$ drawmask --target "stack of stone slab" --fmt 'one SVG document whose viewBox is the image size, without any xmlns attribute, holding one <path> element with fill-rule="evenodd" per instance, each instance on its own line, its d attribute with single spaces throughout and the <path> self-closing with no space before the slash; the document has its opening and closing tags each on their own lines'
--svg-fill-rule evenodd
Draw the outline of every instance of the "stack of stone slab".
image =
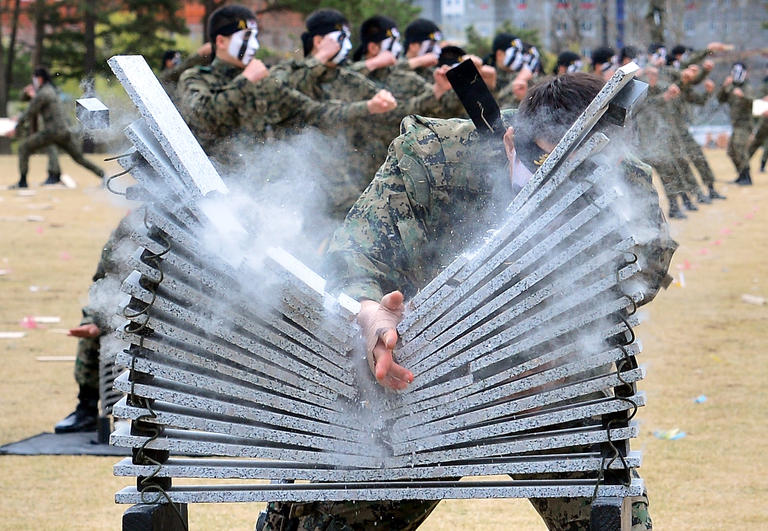
<svg viewBox="0 0 768 531">
<path fill-rule="evenodd" d="M 611 209 L 621 192 L 615 185 L 612 158 L 603 156 L 609 139 L 593 128 L 602 120 L 621 122 L 640 90 L 633 80 L 635 66 L 620 69 L 507 209 L 508 215 L 492 235 L 458 258 L 413 299 L 399 328 L 398 361 L 415 373 L 414 383 L 401 393 L 385 392 L 371 380 L 354 320 L 359 304 L 346 296 L 327 293 L 324 280 L 281 248 L 230 253 L 248 246 L 248 229 L 227 211 L 229 191 L 141 57 L 118 56 L 109 63 L 143 117 L 125 130 L 136 151 L 118 160 L 137 180 L 127 195 L 144 203 L 145 225 L 131 235 L 140 248 L 132 260 L 133 271 L 124 281 L 126 325 L 116 333 L 131 346 L 117 355 L 116 364 L 130 369 L 115 380 L 115 387 L 127 394 L 114 408 L 115 415 L 132 421 L 112 434 L 112 444 L 134 449 L 134 456 L 115 465 L 116 475 L 138 477 L 137 486 L 125 488 L 115 496 L 119 503 L 353 500 L 592 496 L 640 496 L 644 485 L 631 472 L 640 465 L 640 453 L 629 451 L 628 441 L 639 433 L 631 416 L 646 401 L 635 385 L 645 375 L 634 359 L 641 350 L 630 328 L 637 323 L 632 313 L 644 295 L 634 280 L 642 262 L 631 253 L 639 238 L 627 231 L 627 221 Z M 193 478 L 180 486 L 171 478 Z"/>
</svg>

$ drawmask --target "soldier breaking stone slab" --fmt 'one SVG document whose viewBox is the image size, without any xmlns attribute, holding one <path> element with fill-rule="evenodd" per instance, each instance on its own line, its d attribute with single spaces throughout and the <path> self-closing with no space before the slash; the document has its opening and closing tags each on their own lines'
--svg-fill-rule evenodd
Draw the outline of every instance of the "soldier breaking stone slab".
<svg viewBox="0 0 768 531">
<path fill-rule="evenodd" d="M 337 231 L 329 251 L 329 264 L 338 289 L 360 300 L 362 305 L 358 319 L 367 347 L 369 363 L 378 382 L 388 388 L 403 389 L 413 381 L 413 374 L 396 363 L 397 324 L 402 316 L 404 297 L 411 297 L 481 233 L 496 226 L 519 185 L 530 178 L 567 129 L 599 91 L 603 83 L 599 77 L 580 73 L 566 74 L 534 88 L 516 115 L 508 111 L 502 116 L 508 128 L 502 145 L 493 145 L 479 137 L 472 122 L 408 117 L 403 123 L 403 134 L 393 141 L 386 160 L 372 182 L 352 208 L 342 228 Z M 325 502 L 304 504 L 270 503 L 256 529 L 416 529 L 437 505 L 438 501 L 406 501 L 402 502 Z M 654 236 L 635 250 L 648 264 L 643 274 L 649 290 L 645 303 L 668 281 L 667 268 L 676 245 L 669 236 L 647 165 L 626 157 L 620 164 L 623 179 L 644 206 L 642 214 L 631 222 L 652 229 Z M 550 529 L 588 529 L 590 502 L 588 498 L 531 499 Z M 645 495 L 633 501 L 632 522 L 634 530 L 652 529 Z"/>
</svg>

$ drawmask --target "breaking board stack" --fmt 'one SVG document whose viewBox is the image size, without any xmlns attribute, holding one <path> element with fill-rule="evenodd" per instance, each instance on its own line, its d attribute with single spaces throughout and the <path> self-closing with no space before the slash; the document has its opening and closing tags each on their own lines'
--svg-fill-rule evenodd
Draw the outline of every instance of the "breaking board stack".
<svg viewBox="0 0 768 531">
<path fill-rule="evenodd" d="M 137 180 L 127 196 L 143 202 L 145 224 L 131 235 L 140 248 L 132 260 L 133 272 L 124 281 L 126 325 L 116 333 L 131 346 L 116 356 L 116 363 L 129 369 L 115 380 L 114 387 L 127 394 L 114 408 L 114 416 L 131 420 L 130 429 L 121 426 L 111 435 L 112 444 L 133 449 L 133 456 L 114 466 L 116 475 L 138 477 L 137 485 L 116 493 L 118 503 L 167 503 L 535 497 L 630 497 L 642 494 L 643 482 L 631 472 L 640 465 L 640 453 L 629 451 L 629 440 L 639 433 L 632 417 L 645 400 L 635 385 L 645 375 L 634 359 L 640 351 L 631 328 L 638 323 L 632 314 L 644 293 L 625 289 L 641 268 L 632 250 L 638 242 L 610 206 L 620 192 L 610 185 L 611 159 L 599 157 L 609 138 L 593 129 L 600 120 L 611 119 L 620 124 L 641 90 L 633 80 L 635 65 L 619 69 L 507 209 L 508 217 L 490 237 L 452 263 L 411 301 L 399 329 L 398 362 L 414 372 L 415 380 L 403 393 L 386 393 L 371 381 L 354 318 L 360 305 L 346 296 L 326 293 L 325 281 L 281 248 L 268 249 L 257 259 L 218 252 L 203 240 L 248 242 L 248 232 L 226 213 L 228 189 L 140 56 L 116 56 L 109 63 L 143 117 L 124 131 L 136 150 L 117 160 Z M 172 478 L 195 478 L 183 485 L 172 484 Z M 259 297 L 264 285 L 276 296 Z M 511 475 L 506 481 L 481 477 Z"/>
</svg>

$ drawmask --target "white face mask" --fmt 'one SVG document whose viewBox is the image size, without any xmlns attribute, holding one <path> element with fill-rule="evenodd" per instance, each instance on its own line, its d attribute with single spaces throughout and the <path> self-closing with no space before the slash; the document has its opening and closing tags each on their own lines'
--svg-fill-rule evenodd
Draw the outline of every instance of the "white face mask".
<svg viewBox="0 0 768 531">
<path fill-rule="evenodd" d="M 228 48 L 228 53 L 233 57 L 239 60 L 246 65 L 252 60 L 256 52 L 259 48 L 259 43 L 257 37 L 258 31 L 255 22 L 249 22 L 247 28 L 232 34 Z"/>
<path fill-rule="evenodd" d="M 570 64 L 567 68 L 567 72 L 570 73 L 581 71 L 583 65 L 582 61 L 578 60 Z"/>
<path fill-rule="evenodd" d="M 352 48 L 352 44 L 350 38 L 351 33 L 348 27 L 344 26 L 342 30 L 329 33 L 328 35 L 338 41 L 341 47 L 339 51 L 330 61 L 337 65 L 341 64 L 347 57 Z"/>
<path fill-rule="evenodd" d="M 398 30 L 395 28 L 391 28 L 390 32 L 392 36 L 387 38 L 382 41 L 380 46 L 382 51 L 388 51 L 392 53 L 395 57 L 399 57 L 403 50 L 402 44 L 400 42 L 399 38 L 400 36 Z"/>
<path fill-rule="evenodd" d="M 530 171 L 515 154 L 513 160 L 511 167 L 511 176 L 512 184 L 521 188 L 528 182 L 533 175 Z"/>
<path fill-rule="evenodd" d="M 510 47 L 506 49 L 505 54 L 504 63 L 511 71 L 518 71 L 522 67 L 524 60 L 524 56 L 522 52 L 522 43 L 519 39 L 515 39 Z"/>
<path fill-rule="evenodd" d="M 442 38 L 440 32 L 436 32 L 432 35 L 436 38 L 422 41 L 418 56 L 422 56 L 430 53 L 434 54 L 439 57 L 441 52 L 441 49 L 438 43 Z"/>
</svg>

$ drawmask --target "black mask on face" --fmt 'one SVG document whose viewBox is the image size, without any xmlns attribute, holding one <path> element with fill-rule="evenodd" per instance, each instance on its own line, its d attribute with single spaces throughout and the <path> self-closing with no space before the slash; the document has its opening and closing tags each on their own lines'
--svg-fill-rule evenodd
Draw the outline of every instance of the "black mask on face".
<svg viewBox="0 0 768 531">
<path fill-rule="evenodd" d="M 518 132 L 518 128 L 515 128 L 514 139 L 515 153 L 522 163 L 531 173 L 535 173 L 546 160 L 550 153 L 541 148 L 535 141 L 535 139 L 532 135 L 527 133 L 524 129 Z"/>
</svg>

